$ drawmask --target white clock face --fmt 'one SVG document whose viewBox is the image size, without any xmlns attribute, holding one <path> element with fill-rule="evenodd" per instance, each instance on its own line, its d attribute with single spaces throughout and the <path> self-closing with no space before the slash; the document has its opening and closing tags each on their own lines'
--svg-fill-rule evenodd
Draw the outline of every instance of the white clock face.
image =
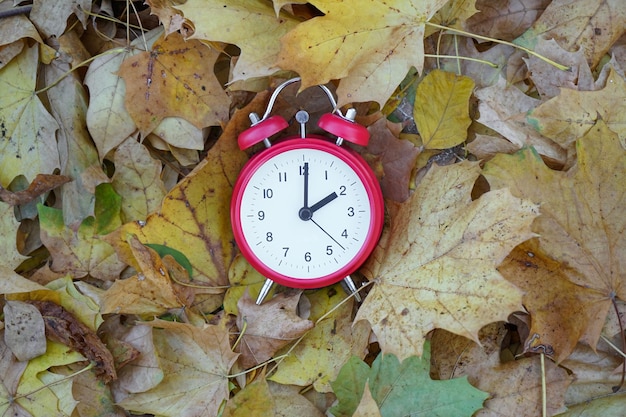
<svg viewBox="0 0 626 417">
<path fill-rule="evenodd" d="M 359 252 L 367 238 L 372 216 L 368 194 L 363 183 L 355 171 L 346 162 L 334 155 L 317 149 L 291 149 L 272 157 L 256 170 L 242 192 L 240 215 L 242 232 L 251 251 L 265 266 L 282 275 L 303 280 L 328 276 L 349 264 Z"/>
</svg>

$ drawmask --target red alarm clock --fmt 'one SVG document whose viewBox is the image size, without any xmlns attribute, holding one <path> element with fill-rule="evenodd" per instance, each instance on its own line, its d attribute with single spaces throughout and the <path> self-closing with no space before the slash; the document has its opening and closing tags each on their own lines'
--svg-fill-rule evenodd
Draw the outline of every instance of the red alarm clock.
<svg viewBox="0 0 626 417">
<path fill-rule="evenodd" d="M 334 140 L 323 136 L 307 134 L 306 127 L 309 117 L 306 111 L 300 110 L 295 117 L 300 126 L 300 135 L 290 136 L 272 145 L 269 138 L 288 127 L 288 123 L 280 116 L 269 116 L 278 94 L 288 85 L 299 81 L 298 77 L 282 83 L 273 93 L 263 118 L 251 112 L 252 127 L 240 134 L 237 142 L 242 150 L 264 141 L 266 148 L 251 158 L 242 170 L 235 184 L 231 204 L 231 221 L 235 240 L 242 254 L 255 269 L 267 278 L 256 303 L 261 304 L 274 282 L 289 287 L 307 289 L 323 287 L 344 280 L 350 290 L 358 296 L 355 286 L 349 275 L 359 268 L 375 248 L 381 233 L 384 219 L 384 203 L 378 180 L 367 163 L 354 151 L 341 146 L 344 140 L 360 145 L 367 145 L 370 136 L 367 129 L 353 121 L 355 110 L 349 109 L 344 117 L 338 109 L 334 96 L 326 86 L 320 86 L 331 102 L 334 112 L 321 115 L 318 126 L 335 136 Z"/>
</svg>

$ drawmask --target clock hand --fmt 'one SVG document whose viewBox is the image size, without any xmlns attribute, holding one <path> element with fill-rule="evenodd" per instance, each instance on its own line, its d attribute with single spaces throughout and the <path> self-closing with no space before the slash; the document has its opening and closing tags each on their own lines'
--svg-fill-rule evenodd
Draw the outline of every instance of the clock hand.
<svg viewBox="0 0 626 417">
<path fill-rule="evenodd" d="M 311 218 L 310 217 L 311 222 L 312 222 L 329 237 L 342 249 L 345 250 L 345 248 L 334 238 L 321 226 Z"/>
<path fill-rule="evenodd" d="M 304 181 L 304 201 L 303 208 L 308 208 L 308 189 L 309 169 L 308 162 L 305 162 L 304 165 L 303 169 Z"/>
<path fill-rule="evenodd" d="M 337 192 L 332 192 L 332 193 L 325 197 L 321 200 L 310 207 L 310 210 L 311 214 L 318 210 L 338 197 L 339 196 L 335 193 Z"/>
</svg>

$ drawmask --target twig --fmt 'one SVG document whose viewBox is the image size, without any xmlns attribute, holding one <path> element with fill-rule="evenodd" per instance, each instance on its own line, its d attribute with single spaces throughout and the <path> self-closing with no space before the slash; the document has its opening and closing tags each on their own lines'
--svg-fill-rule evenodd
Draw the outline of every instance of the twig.
<svg viewBox="0 0 626 417">
<path fill-rule="evenodd" d="M 23 6 L 15 7 L 3 10 L 0 10 L 0 19 L 18 15 L 25 14 L 29 14 L 31 11 L 33 6 L 31 5 L 26 5 L 28 6 Z"/>
</svg>

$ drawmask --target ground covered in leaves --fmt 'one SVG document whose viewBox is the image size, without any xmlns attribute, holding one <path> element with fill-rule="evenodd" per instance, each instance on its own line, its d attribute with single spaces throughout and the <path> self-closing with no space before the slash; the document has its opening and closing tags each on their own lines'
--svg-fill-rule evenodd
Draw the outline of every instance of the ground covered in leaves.
<svg viewBox="0 0 626 417">
<path fill-rule="evenodd" d="M 326 416 L 454 416 L 623 415 L 624 319 L 626 293 L 626 4 L 621 0 L 395 0 L 389 1 L 185 0 L 74 0 L 18 2 L 3 0 L 0 7 L 0 293 L 4 295 L 0 345 L 0 411 L 3 416 Z M 386 203 L 387 221 L 376 251 L 355 276 L 363 302 L 345 293 L 340 285 L 307 291 L 276 287 L 262 306 L 254 303 L 264 279 L 236 251 L 229 219 L 232 186 L 251 153 L 239 150 L 236 137 L 250 126 L 249 112 L 263 113 L 272 87 L 298 74 L 302 86 L 285 90 L 274 110 L 291 122 L 296 111 L 305 107 L 313 120 L 330 111 L 325 96 L 309 86 L 326 83 L 337 94 L 339 107 L 353 106 L 373 137 L 367 147 L 358 149 L 379 177 Z"/>
</svg>

